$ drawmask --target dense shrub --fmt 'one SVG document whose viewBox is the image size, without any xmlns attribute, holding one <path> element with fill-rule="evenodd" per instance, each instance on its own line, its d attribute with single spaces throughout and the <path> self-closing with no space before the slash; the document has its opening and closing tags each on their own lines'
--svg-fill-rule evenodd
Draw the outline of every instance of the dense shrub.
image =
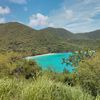
<svg viewBox="0 0 100 100">
<path fill-rule="evenodd" d="M 95 95 L 100 94 L 100 53 L 96 53 L 98 54 L 93 58 L 89 59 L 87 59 L 83 62 L 82 62 L 78 65 L 81 67 L 78 67 L 78 74 L 80 85 L 85 89 L 91 91 L 92 95 L 97 96 Z"/>
<path fill-rule="evenodd" d="M 22 57 L 23 56 L 19 53 L 11 52 L 1 52 L 0 55 L 0 76 L 1 78 L 4 74 L 4 76 L 9 74 L 9 73 L 12 69 L 16 68 L 16 64 L 15 63 L 16 61 L 21 59 Z"/>
<path fill-rule="evenodd" d="M 23 58 L 23 55 L 19 53 L 11 52 L 6 52 L 4 53 L 0 53 L 0 77 L 12 75 L 16 76 L 17 78 L 23 76 L 28 79 L 31 77 L 31 79 L 34 75 L 34 77 L 38 77 L 37 76 L 41 68 L 35 63 L 37 62 L 32 61 L 28 61 L 24 59 L 26 58 Z"/>
<path fill-rule="evenodd" d="M 54 82 L 59 82 L 63 83 L 67 85 L 74 86 L 77 84 L 77 79 L 78 81 L 77 75 L 74 73 L 65 72 L 61 73 L 57 73 L 50 70 L 44 70 L 46 71 L 42 71 L 42 76 L 46 75 L 44 76 L 46 76 L 51 80 L 56 81 Z"/>
</svg>

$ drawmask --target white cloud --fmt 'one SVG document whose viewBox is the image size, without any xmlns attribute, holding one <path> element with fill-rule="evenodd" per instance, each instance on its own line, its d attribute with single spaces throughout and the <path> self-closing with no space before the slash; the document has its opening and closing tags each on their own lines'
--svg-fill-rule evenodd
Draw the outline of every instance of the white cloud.
<svg viewBox="0 0 100 100">
<path fill-rule="evenodd" d="M 100 0 L 75 0 L 75 2 L 72 0 L 74 3 L 73 3 L 69 0 L 65 0 L 65 1 L 62 5 L 62 7 L 58 9 L 51 12 L 49 16 L 48 22 L 53 24 L 54 27 L 60 27 L 68 29 L 73 32 L 79 32 L 92 31 L 90 30 L 95 29 L 100 28 L 100 16 L 97 20 L 95 17 L 99 14 L 100 14 Z M 71 3 L 73 4 L 69 4 L 69 2 Z M 95 24 L 96 22 L 97 24 L 97 25 Z"/>
<path fill-rule="evenodd" d="M 5 21 L 6 23 L 5 18 L 0 18 L 0 23 L 5 23 Z"/>
<path fill-rule="evenodd" d="M 40 13 L 34 14 L 30 17 L 29 24 L 29 26 L 37 28 L 37 27 L 42 28 L 44 28 L 41 26 L 48 27 L 58 27 L 68 29 L 69 31 L 76 32 L 84 32 L 93 30 L 98 29 L 100 28 L 100 17 L 96 18 L 94 17 L 97 17 L 100 13 L 100 0 L 75 0 L 75 3 L 74 0 L 64 0 L 64 2 L 61 7 L 61 8 L 51 11 L 48 16 L 46 16 Z"/>
<path fill-rule="evenodd" d="M 36 13 L 38 14 L 34 14 L 30 17 L 29 26 L 33 27 L 36 26 L 47 26 L 48 24 L 48 16 L 46 16 L 40 13 Z"/>
<path fill-rule="evenodd" d="M 100 1 L 100 0 L 77 0 L 86 4 L 96 3 Z"/>
<path fill-rule="evenodd" d="M 0 15 L 9 14 L 11 12 L 9 7 L 4 7 L 0 6 Z"/>
<path fill-rule="evenodd" d="M 60 19 L 61 17 L 61 19 L 70 20 L 74 18 L 74 13 L 72 9 L 66 9 L 66 7 L 64 7 L 62 8 L 54 11 L 50 14 L 50 18 L 51 17 L 59 19 L 58 18 Z"/>
<path fill-rule="evenodd" d="M 69 10 L 65 9 L 66 18 L 65 16 L 65 18 L 69 20 L 74 18 L 74 14 L 72 10 Z"/>
<path fill-rule="evenodd" d="M 10 2 L 20 4 L 26 4 L 27 2 L 27 0 L 9 0 Z"/>
</svg>

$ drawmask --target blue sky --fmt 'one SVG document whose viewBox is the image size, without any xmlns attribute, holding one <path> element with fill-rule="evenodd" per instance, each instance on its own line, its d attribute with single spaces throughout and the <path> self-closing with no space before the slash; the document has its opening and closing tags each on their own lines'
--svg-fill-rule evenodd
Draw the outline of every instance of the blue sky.
<svg viewBox="0 0 100 100">
<path fill-rule="evenodd" d="M 64 28 L 68 30 L 76 33 L 77 32 L 86 32 L 95 30 L 100 29 L 100 0 L 0 0 L 0 23 L 12 22 L 16 22 L 16 21 L 27 25 L 36 29 L 39 29 L 47 27 L 57 27 Z"/>
</svg>

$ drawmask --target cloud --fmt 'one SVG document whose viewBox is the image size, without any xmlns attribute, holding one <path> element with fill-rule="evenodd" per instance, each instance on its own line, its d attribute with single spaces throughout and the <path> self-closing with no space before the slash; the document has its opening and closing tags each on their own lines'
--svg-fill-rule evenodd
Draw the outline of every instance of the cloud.
<svg viewBox="0 0 100 100">
<path fill-rule="evenodd" d="M 100 21 L 100 0 L 64 0 L 63 4 L 60 5 L 62 6 L 58 9 L 56 9 L 52 11 L 47 15 L 49 16 L 46 16 L 41 13 L 34 14 L 29 18 L 29 22 L 28 24 L 29 26 L 37 28 L 37 27 L 41 28 L 46 27 L 58 27 L 68 29 L 68 30 L 76 33 L 77 32 L 83 32 L 90 31 L 98 29 L 100 29 L 100 23 L 99 25 Z"/>
<path fill-rule="evenodd" d="M 2 15 L 9 14 L 11 11 L 9 7 L 4 7 L 0 6 L 0 15 Z"/>
<path fill-rule="evenodd" d="M 69 20 L 74 18 L 74 14 L 72 10 L 69 10 L 65 9 L 65 13 L 66 17 L 65 18 Z"/>
<path fill-rule="evenodd" d="M 47 26 L 48 24 L 48 16 L 46 16 L 40 13 L 36 13 L 38 14 L 34 14 L 28 19 L 30 19 L 29 22 L 29 26 L 34 27 L 35 27 L 38 26 L 36 27 L 41 26 Z"/>
<path fill-rule="evenodd" d="M 10 2 L 20 4 L 26 4 L 27 2 L 27 0 L 9 0 Z"/>
<path fill-rule="evenodd" d="M 54 27 L 60 27 L 65 28 L 73 32 L 81 32 L 90 31 L 94 29 L 100 28 L 100 23 L 99 25 L 100 21 L 100 0 L 74 0 L 76 1 L 72 0 L 64 0 L 64 1 L 61 8 L 55 10 L 50 13 L 49 16 L 48 23 L 52 23 Z M 96 17 L 99 16 L 99 18 L 98 19 L 94 17 Z"/>
<path fill-rule="evenodd" d="M 5 23 L 5 21 L 6 23 L 5 18 L 0 18 L 0 23 Z"/>
<path fill-rule="evenodd" d="M 86 4 L 96 3 L 100 1 L 100 0 L 77 0 Z"/>
</svg>

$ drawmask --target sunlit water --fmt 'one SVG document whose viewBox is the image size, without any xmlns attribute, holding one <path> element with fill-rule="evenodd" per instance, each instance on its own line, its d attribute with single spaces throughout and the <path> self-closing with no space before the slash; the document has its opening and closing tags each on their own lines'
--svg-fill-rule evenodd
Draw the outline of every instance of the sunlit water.
<svg viewBox="0 0 100 100">
<path fill-rule="evenodd" d="M 65 64 L 67 63 L 61 63 L 64 61 L 61 59 L 66 58 L 67 59 L 73 54 L 69 52 L 70 53 L 55 53 L 40 55 L 36 56 L 26 57 L 26 59 L 30 59 L 36 61 L 39 66 L 43 69 L 51 69 L 56 72 L 63 72 L 65 69 L 69 72 L 73 72 L 74 68 L 71 64 L 67 65 Z"/>
</svg>

